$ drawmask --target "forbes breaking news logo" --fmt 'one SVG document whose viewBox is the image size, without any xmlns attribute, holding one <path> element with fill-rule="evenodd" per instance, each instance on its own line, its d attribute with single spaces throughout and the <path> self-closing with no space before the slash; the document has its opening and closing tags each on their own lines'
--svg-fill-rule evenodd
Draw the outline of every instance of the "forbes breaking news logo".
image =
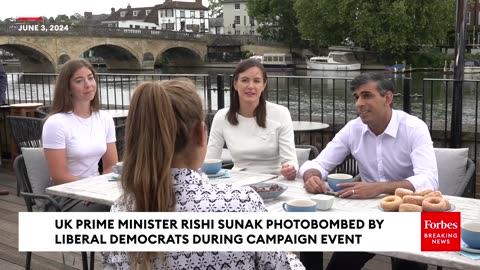
<svg viewBox="0 0 480 270">
<path fill-rule="evenodd" d="M 460 241 L 461 237 L 460 233 L 460 212 L 421 212 L 421 251 L 460 251 Z"/>
</svg>

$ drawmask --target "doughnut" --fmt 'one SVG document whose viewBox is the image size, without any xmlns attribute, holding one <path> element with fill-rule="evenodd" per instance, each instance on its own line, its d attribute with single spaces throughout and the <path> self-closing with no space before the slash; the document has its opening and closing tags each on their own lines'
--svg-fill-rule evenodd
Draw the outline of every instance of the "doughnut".
<svg viewBox="0 0 480 270">
<path fill-rule="evenodd" d="M 442 198 L 442 194 L 441 191 L 434 191 L 430 193 L 429 193 L 424 196 L 425 198 L 430 197 L 438 197 Z"/>
<path fill-rule="evenodd" d="M 414 193 L 414 195 L 424 196 L 434 191 L 430 189 L 422 189 L 420 190 L 416 190 Z"/>
<path fill-rule="evenodd" d="M 393 212 L 398 211 L 400 204 L 404 203 L 403 202 L 402 198 L 401 198 L 398 196 L 391 195 L 385 197 L 381 200 L 380 204 L 383 210 L 387 212 Z"/>
<path fill-rule="evenodd" d="M 418 205 L 414 204 L 406 203 L 404 203 L 399 206 L 399 212 L 422 212 L 422 207 Z"/>
<path fill-rule="evenodd" d="M 423 211 L 428 212 L 441 212 L 447 210 L 447 204 L 445 200 L 441 198 L 437 197 L 427 197 L 429 198 L 425 198 L 422 204 L 422 207 Z"/>
<path fill-rule="evenodd" d="M 414 192 L 408 189 L 402 188 L 397 188 L 395 191 L 395 196 L 398 196 L 402 198 L 406 195 L 413 195 Z"/>
<path fill-rule="evenodd" d="M 403 201 L 404 203 L 413 204 L 420 206 L 422 206 L 422 201 L 423 203 L 424 198 L 423 196 L 413 195 L 407 195 L 403 197 Z"/>
<path fill-rule="evenodd" d="M 445 198 L 446 208 L 445 212 L 446 211 L 447 211 L 451 209 L 451 205 L 448 199 L 447 201 Z"/>
</svg>

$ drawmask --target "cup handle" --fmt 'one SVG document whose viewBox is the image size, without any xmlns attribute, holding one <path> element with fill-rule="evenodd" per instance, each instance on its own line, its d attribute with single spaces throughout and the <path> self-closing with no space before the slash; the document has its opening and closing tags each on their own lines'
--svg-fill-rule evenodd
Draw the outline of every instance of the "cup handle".
<svg viewBox="0 0 480 270">
<path fill-rule="evenodd" d="M 285 212 L 288 212 L 287 207 L 286 208 L 287 204 L 288 203 L 284 203 L 282 206 Z"/>
</svg>

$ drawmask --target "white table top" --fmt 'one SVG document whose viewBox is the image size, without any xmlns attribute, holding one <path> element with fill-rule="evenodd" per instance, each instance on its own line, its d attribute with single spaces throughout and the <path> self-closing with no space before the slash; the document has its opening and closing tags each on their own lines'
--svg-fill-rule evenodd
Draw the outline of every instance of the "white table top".
<svg viewBox="0 0 480 270">
<path fill-rule="evenodd" d="M 463 256 L 458 252 L 413 252 L 374 252 L 378 254 L 435 265 L 456 269 L 480 269 L 480 261 L 476 261 Z M 294 181 L 289 181 L 282 178 L 277 178 L 265 182 L 273 182 L 285 184 L 290 188 L 275 200 L 265 201 L 268 210 L 272 212 L 278 212 L 283 211 L 283 202 L 297 198 L 314 196 L 313 194 L 307 193 L 303 187 L 303 179 L 297 179 Z M 367 212 L 383 211 L 378 208 L 381 198 L 369 199 L 346 199 L 336 197 L 332 208 L 326 212 Z M 461 211 L 461 223 L 472 221 L 480 221 L 480 200 L 453 196 L 443 196 L 449 199 L 451 203 L 455 206 L 455 211 Z"/>
<path fill-rule="evenodd" d="M 85 200 L 102 204 L 111 205 L 122 195 L 122 190 L 120 180 L 112 181 L 111 173 L 94 177 L 88 178 L 60 185 L 53 186 L 46 189 L 46 193 L 48 194 L 66 197 L 81 200 Z M 221 182 L 242 185 L 247 185 L 266 181 L 279 176 L 274 175 L 253 173 L 242 171 L 230 171 L 230 178 L 221 179 L 223 178 L 212 179 L 209 181 L 216 182 Z"/>
<path fill-rule="evenodd" d="M 111 205 L 122 193 L 121 186 L 119 181 L 107 181 L 111 178 L 110 174 L 84 179 L 70 183 L 50 187 L 45 191 L 49 194 Z M 307 193 L 303 187 L 303 180 L 299 179 L 292 181 L 286 180 L 282 177 L 266 174 L 262 174 L 240 171 L 231 171 L 231 178 L 221 179 L 211 179 L 210 182 L 218 182 L 229 183 L 239 185 L 247 185 L 260 182 L 276 182 L 284 184 L 288 186 L 288 190 L 276 199 L 269 200 L 265 200 L 265 205 L 270 212 L 283 212 L 282 206 L 284 202 L 295 198 L 304 197 L 310 197 L 314 194 Z M 375 252 L 383 255 L 422 262 L 429 264 L 458 269 L 479 269 L 480 261 L 475 261 L 461 255 L 457 252 L 397 252 L 393 253 L 385 252 Z M 380 198 L 362 200 L 356 199 L 349 199 L 335 198 L 334 205 L 328 212 L 369 212 L 381 211 L 378 207 Z M 444 196 L 450 199 L 450 201 L 455 207 L 455 211 L 461 211 L 462 222 L 475 221 L 480 221 L 480 200 L 474 199 L 451 196 Z"/>
<path fill-rule="evenodd" d="M 325 129 L 329 127 L 329 125 L 324 123 L 319 122 L 301 121 L 292 121 L 294 131 L 312 131 Z"/>
<path fill-rule="evenodd" d="M 109 109 L 107 110 L 103 110 L 105 111 L 112 115 L 113 118 L 126 118 L 128 115 L 128 110 L 122 109 Z"/>
</svg>

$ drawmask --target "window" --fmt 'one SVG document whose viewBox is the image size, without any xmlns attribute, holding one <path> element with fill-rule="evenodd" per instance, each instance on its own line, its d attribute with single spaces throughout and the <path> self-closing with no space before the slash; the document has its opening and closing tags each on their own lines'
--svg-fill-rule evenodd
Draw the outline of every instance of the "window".
<svg viewBox="0 0 480 270">
<path fill-rule="evenodd" d="M 244 25 L 247 25 L 246 15 L 245 17 L 244 15 Z"/>
<path fill-rule="evenodd" d="M 174 29 L 174 23 L 167 23 L 166 26 L 166 30 L 173 31 Z"/>
<path fill-rule="evenodd" d="M 138 16 L 139 11 L 135 11 L 137 10 L 133 11 L 133 16 Z"/>
<path fill-rule="evenodd" d="M 255 35 L 255 30 L 251 30 L 249 31 L 250 35 Z M 479 34 L 480 34 L 480 33 L 479 32 Z"/>
<path fill-rule="evenodd" d="M 167 9 L 166 12 L 166 17 L 173 17 L 173 9 Z"/>
<path fill-rule="evenodd" d="M 160 13 L 160 17 L 165 17 L 165 10 L 161 10 Z"/>
<path fill-rule="evenodd" d="M 205 23 L 200 23 L 200 28 L 202 32 L 205 32 L 206 31 L 205 27 Z"/>
<path fill-rule="evenodd" d="M 469 25 L 470 25 L 471 19 L 471 12 L 467 12 L 466 20 L 466 24 Z"/>
<path fill-rule="evenodd" d="M 185 10 L 180 10 L 180 18 L 185 18 Z"/>
<path fill-rule="evenodd" d="M 250 25 L 253 26 L 255 25 L 254 17 L 252 16 L 250 16 L 249 21 L 250 21 Z"/>
<path fill-rule="evenodd" d="M 192 30 L 193 26 L 192 24 L 187 24 L 186 27 L 187 30 Z"/>
<path fill-rule="evenodd" d="M 234 19 L 235 24 L 240 24 L 240 16 L 235 16 L 235 21 Z"/>
<path fill-rule="evenodd" d="M 240 10 L 240 3 L 235 3 L 234 8 L 236 10 Z"/>
<path fill-rule="evenodd" d="M 149 15 L 150 11 L 151 10 L 146 10 L 146 15 Z"/>
<path fill-rule="evenodd" d="M 193 10 L 190 11 L 190 16 L 191 18 L 195 18 L 195 11 Z"/>
<path fill-rule="evenodd" d="M 204 18 L 204 11 L 200 11 L 200 18 Z"/>
<path fill-rule="evenodd" d="M 240 30 L 235 30 L 235 35 L 240 35 Z"/>
<path fill-rule="evenodd" d="M 120 16 L 123 17 L 125 17 L 125 13 L 127 12 L 123 11 L 121 13 L 120 11 Z"/>
</svg>

